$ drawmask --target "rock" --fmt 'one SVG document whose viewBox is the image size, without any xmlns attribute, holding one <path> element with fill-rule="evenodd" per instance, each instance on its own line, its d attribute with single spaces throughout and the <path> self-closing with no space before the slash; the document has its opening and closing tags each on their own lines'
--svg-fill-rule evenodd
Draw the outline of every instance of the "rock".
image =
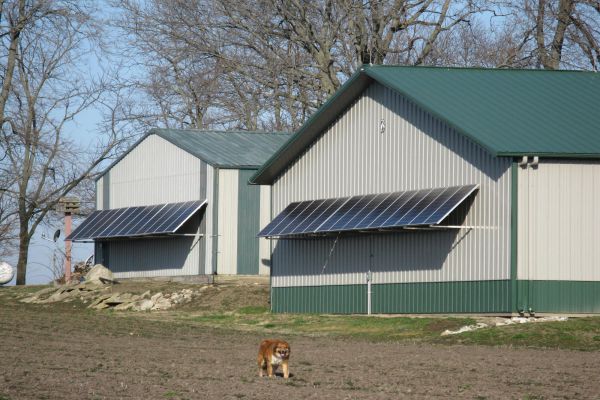
<svg viewBox="0 0 600 400">
<path fill-rule="evenodd" d="M 150 296 L 151 293 L 149 289 L 148 291 L 147 291 L 140 295 L 140 298 L 144 299 L 145 298 L 149 296 Z"/>
<path fill-rule="evenodd" d="M 92 301 L 88 307 L 89 308 L 93 308 L 101 303 L 105 302 L 103 301 L 113 296 L 110 294 L 104 294 L 97 297 L 96 298 L 96 299 Z"/>
<path fill-rule="evenodd" d="M 151 310 L 166 310 L 172 307 L 172 304 L 168 299 L 164 298 L 158 298 Z"/>
<path fill-rule="evenodd" d="M 118 305 L 114 307 L 114 310 L 119 311 L 125 311 L 131 309 L 135 306 L 135 302 L 130 302 L 126 303 L 123 303 Z"/>
<path fill-rule="evenodd" d="M 147 311 L 151 310 L 154 305 L 154 301 L 146 299 L 139 301 L 139 304 L 134 305 L 134 309 L 141 311 Z"/>
<path fill-rule="evenodd" d="M 112 272 L 107 268 L 100 264 L 96 264 L 85 276 L 86 283 L 87 282 L 99 283 L 103 284 L 106 282 L 114 282 L 114 276 Z"/>
<path fill-rule="evenodd" d="M 159 298 L 163 297 L 163 294 L 160 292 L 157 293 L 152 296 L 151 296 L 150 300 L 153 300 L 151 301 L 156 302 Z"/>
</svg>

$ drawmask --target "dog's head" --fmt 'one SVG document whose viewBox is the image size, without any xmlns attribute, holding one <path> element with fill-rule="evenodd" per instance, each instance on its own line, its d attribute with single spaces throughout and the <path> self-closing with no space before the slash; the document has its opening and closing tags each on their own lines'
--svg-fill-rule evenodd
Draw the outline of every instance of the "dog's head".
<svg viewBox="0 0 600 400">
<path fill-rule="evenodd" d="M 290 347 L 288 343 L 284 342 L 278 342 L 275 347 L 274 352 L 276 356 L 282 359 L 286 359 L 289 358 L 290 352 Z"/>
</svg>

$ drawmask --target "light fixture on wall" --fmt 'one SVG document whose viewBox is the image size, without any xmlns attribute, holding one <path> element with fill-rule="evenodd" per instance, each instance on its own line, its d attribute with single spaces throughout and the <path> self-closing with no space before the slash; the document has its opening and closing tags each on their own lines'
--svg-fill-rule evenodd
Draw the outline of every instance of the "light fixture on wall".
<svg viewBox="0 0 600 400">
<path fill-rule="evenodd" d="M 379 133 L 381 134 L 385 133 L 386 123 L 385 125 L 385 121 L 383 118 L 380 120 L 379 129 Z"/>
</svg>

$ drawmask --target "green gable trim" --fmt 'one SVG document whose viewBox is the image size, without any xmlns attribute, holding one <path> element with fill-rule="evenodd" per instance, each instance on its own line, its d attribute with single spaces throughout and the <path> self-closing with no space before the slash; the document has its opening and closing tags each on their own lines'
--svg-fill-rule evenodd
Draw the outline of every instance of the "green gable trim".
<svg viewBox="0 0 600 400">
<path fill-rule="evenodd" d="M 511 313 L 511 301 L 510 280 L 499 280 L 495 281 L 441 282 L 394 284 L 372 284 L 372 313 L 378 314 L 383 313 L 420 313 L 495 313 L 506 314 Z M 358 285 L 315 286 L 297 287 L 272 287 L 272 308 L 273 312 L 303 313 L 363 314 L 367 312 L 367 285 Z"/>
<path fill-rule="evenodd" d="M 600 313 L 600 281 L 556 281 L 520 280 L 517 282 L 520 300 L 524 305 L 526 311 L 530 310 L 536 313 Z"/>
<path fill-rule="evenodd" d="M 242 275 L 258 275 L 259 271 L 259 240 L 256 235 L 260 228 L 260 187 L 248 185 L 248 180 L 255 172 L 255 170 L 240 170 L 238 176 L 238 221 L 237 244 L 237 274 Z"/>
</svg>

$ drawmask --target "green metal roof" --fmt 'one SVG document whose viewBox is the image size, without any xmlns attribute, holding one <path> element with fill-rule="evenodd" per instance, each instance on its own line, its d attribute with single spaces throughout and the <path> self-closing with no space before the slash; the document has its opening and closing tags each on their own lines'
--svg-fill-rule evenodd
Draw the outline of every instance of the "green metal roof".
<svg viewBox="0 0 600 400">
<path fill-rule="evenodd" d="M 165 129 L 151 129 L 118 158 L 114 161 L 101 173 L 97 179 L 101 177 L 145 139 L 149 136 L 154 134 L 161 137 L 176 146 L 215 167 L 235 169 L 257 169 L 290 138 L 291 134 L 278 132 L 274 133 L 243 131 L 219 131 L 197 130 Z"/>
<path fill-rule="evenodd" d="M 257 168 L 261 165 L 290 138 L 291 134 L 241 131 L 213 131 L 166 129 L 153 129 L 148 134 L 155 134 L 161 137 L 211 165 L 222 168 Z"/>
<path fill-rule="evenodd" d="M 308 120 L 281 149 L 270 158 L 252 178 L 250 182 L 260 184 L 271 183 L 282 170 L 305 150 L 344 109 L 352 103 L 368 85 L 375 81 L 398 92 L 474 141 L 496 156 L 509 156 L 532 155 L 575 158 L 588 157 L 600 157 L 600 74 L 592 72 L 534 70 L 448 68 L 389 66 L 363 66 L 350 80 Z"/>
</svg>

